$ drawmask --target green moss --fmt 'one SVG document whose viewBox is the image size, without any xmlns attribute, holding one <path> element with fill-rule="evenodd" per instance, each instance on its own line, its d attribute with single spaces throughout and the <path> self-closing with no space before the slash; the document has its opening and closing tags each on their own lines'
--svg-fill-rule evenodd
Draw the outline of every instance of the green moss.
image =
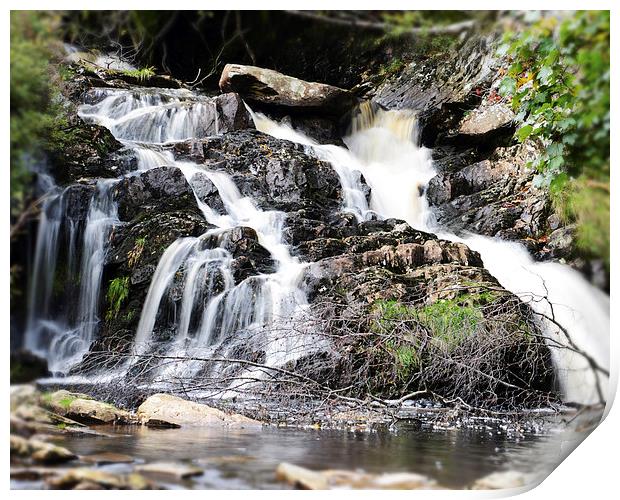
<svg viewBox="0 0 620 500">
<path fill-rule="evenodd" d="M 421 308 L 419 312 L 419 317 L 421 321 L 430 331 L 433 339 L 438 339 L 444 343 L 449 351 L 457 347 L 466 339 L 474 334 L 480 322 L 484 318 L 479 306 L 469 305 L 462 300 L 454 299 L 452 300 L 440 300 L 430 305 Z"/>
<path fill-rule="evenodd" d="M 129 292 L 130 279 L 127 275 L 126 277 L 119 277 L 111 280 L 106 294 L 106 298 L 109 304 L 109 308 L 106 314 L 106 319 L 110 321 L 117 318 L 118 314 L 123 303 L 128 298 Z"/>
<path fill-rule="evenodd" d="M 155 68 L 151 66 L 143 68 L 134 70 L 124 70 L 117 72 L 129 77 L 134 78 L 141 82 L 145 81 L 155 76 Z"/>
<path fill-rule="evenodd" d="M 57 401 L 57 404 L 61 407 L 66 410 L 68 410 L 71 405 L 77 398 L 74 396 L 67 396 Z"/>
</svg>

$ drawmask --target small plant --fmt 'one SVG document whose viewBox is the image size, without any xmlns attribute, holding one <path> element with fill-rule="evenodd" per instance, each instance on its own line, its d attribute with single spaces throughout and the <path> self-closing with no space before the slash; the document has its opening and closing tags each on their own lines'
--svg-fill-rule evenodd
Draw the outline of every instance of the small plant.
<svg viewBox="0 0 620 500">
<path fill-rule="evenodd" d="M 146 237 L 140 237 L 135 239 L 134 247 L 128 253 L 128 265 L 131 269 L 134 267 L 142 255 L 146 242 Z"/>
<path fill-rule="evenodd" d="M 109 308 L 106 314 L 106 319 L 110 321 L 117 318 L 119 312 L 122 304 L 127 298 L 129 294 L 129 276 L 116 278 L 111 281 L 110 282 L 106 296 L 109 306 Z"/>
</svg>

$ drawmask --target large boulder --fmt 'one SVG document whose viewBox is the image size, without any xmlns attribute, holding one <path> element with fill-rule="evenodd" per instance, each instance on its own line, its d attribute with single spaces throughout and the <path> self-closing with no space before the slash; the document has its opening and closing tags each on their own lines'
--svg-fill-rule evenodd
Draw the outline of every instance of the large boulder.
<svg viewBox="0 0 620 500">
<path fill-rule="evenodd" d="M 141 404 L 137 411 L 137 416 L 143 424 L 148 425 L 152 419 L 160 423 L 167 423 L 179 426 L 198 426 L 202 427 L 217 426 L 240 428 L 259 428 L 262 423 L 239 414 L 228 414 L 215 408 L 202 404 L 190 401 L 168 394 L 154 394 Z"/>
<path fill-rule="evenodd" d="M 278 72 L 273 70 L 236 64 L 228 64 L 224 67 L 219 83 L 220 89 L 224 92 L 236 92 L 250 102 L 257 102 L 261 104 L 289 108 L 304 111 L 317 112 L 339 116 L 351 109 L 356 103 L 357 99 L 354 95 L 346 90 L 329 85 L 313 82 L 307 82 Z"/>
</svg>

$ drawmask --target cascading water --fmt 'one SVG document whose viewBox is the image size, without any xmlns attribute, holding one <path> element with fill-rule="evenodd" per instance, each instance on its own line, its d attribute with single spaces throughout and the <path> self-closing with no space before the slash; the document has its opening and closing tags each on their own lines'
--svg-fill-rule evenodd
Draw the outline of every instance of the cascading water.
<svg viewBox="0 0 620 500">
<path fill-rule="evenodd" d="M 346 192 L 362 193 L 360 173 L 371 188 L 370 209 L 363 196 L 344 196 L 345 210 L 355 213 L 360 221 L 372 212 L 383 218 L 391 217 L 406 220 L 413 228 L 435 233 L 442 238 L 454 241 L 461 241 L 480 253 L 486 267 L 504 287 L 528 303 L 542 319 L 541 325 L 551 351 L 562 393 L 566 401 L 589 404 L 607 399 L 608 377 L 593 369 L 589 357 L 597 365 L 607 371 L 609 367 L 609 298 L 586 281 L 577 271 L 561 264 L 535 262 L 524 248 L 517 243 L 476 235 L 457 236 L 436 225 L 425 195 L 425 188 L 435 173 L 429 149 L 417 146 L 415 114 L 407 111 L 375 111 L 366 103 L 353 121 L 351 134 L 343 139 L 348 149 L 330 145 L 319 145 L 288 125 L 277 123 L 258 113 L 253 115 L 258 129 L 273 136 L 294 141 L 311 147 L 316 156 L 332 163 L 339 176 Z"/>
<path fill-rule="evenodd" d="M 163 254 L 151 281 L 136 333 L 135 351 L 138 356 L 147 355 L 157 347 L 155 332 L 158 316 L 177 285 L 175 281 L 180 274 L 184 276 L 182 297 L 175 327 L 174 339 L 166 349 L 166 355 L 188 359 L 208 356 L 234 335 L 233 346 L 244 342 L 263 352 L 266 365 L 280 365 L 320 347 L 321 343 L 310 335 L 278 334 L 280 324 L 289 324 L 307 310 L 306 294 L 300 286 L 304 265 L 292 256 L 283 240 L 284 212 L 260 210 L 252 199 L 242 196 L 229 175 L 225 172 L 208 170 L 207 166 L 184 161 L 175 161 L 173 154 L 162 147 L 172 142 L 202 137 L 219 132 L 218 112 L 214 103 L 186 91 L 148 91 L 144 93 L 132 91 L 96 90 L 91 97 L 93 103 L 82 106 L 79 114 L 85 119 L 107 127 L 119 141 L 135 150 L 140 171 L 164 165 L 179 167 L 192 187 L 196 176 L 206 176 L 216 187 L 226 212 L 223 216 L 195 196 L 206 221 L 216 227 L 198 238 L 182 238 L 173 243 Z M 236 227 L 249 227 L 255 231 L 259 242 L 270 254 L 275 264 L 275 272 L 250 277 L 235 284 L 232 270 L 233 256 L 225 249 L 226 231 Z M 191 377 L 200 367 L 200 363 L 189 361 L 167 366 L 159 373 L 162 379 L 177 376 Z"/>
<path fill-rule="evenodd" d="M 216 102 L 184 90 L 141 89 L 137 90 L 93 89 L 79 112 L 83 120 L 106 126 L 118 140 L 136 153 L 139 172 L 162 166 L 177 166 L 192 186 L 197 176 L 205 176 L 215 185 L 226 211 L 222 215 L 195 196 L 206 221 L 214 227 L 198 238 L 180 238 L 163 253 L 153 277 L 141 315 L 135 341 L 135 352 L 141 356 L 159 348 L 155 332 L 158 318 L 182 276 L 182 294 L 175 321 L 174 340 L 164 346 L 164 355 L 198 359 L 240 345 L 263 352 L 265 365 L 279 365 L 327 347 L 309 332 L 291 335 L 293 320 L 303 318 L 309 306 L 301 282 L 305 265 L 292 256 L 282 237 L 284 213 L 260 210 L 252 199 L 241 195 L 228 173 L 175 159 L 168 143 L 200 138 L 220 132 L 219 114 Z M 347 147 L 318 144 L 290 127 L 251 112 L 258 130 L 308 146 L 318 158 L 330 162 L 340 179 L 343 195 L 343 210 L 353 213 L 359 221 L 375 217 L 404 219 L 415 228 L 433 232 L 446 239 L 463 241 L 481 254 L 487 268 L 508 289 L 529 303 L 538 314 L 556 319 L 542 322 L 554 359 L 566 400 L 585 403 L 597 402 L 596 380 L 606 389 L 606 377 L 593 371 L 588 360 L 575 350 L 583 350 L 600 366 L 608 368 L 609 299 L 569 267 L 553 263 L 536 263 L 519 244 L 474 235 L 456 236 L 436 226 L 425 196 L 426 185 L 435 174 L 429 150 L 417 146 L 415 115 L 406 111 L 375 111 L 366 104 L 352 124 L 352 133 L 343 139 Z M 65 372 L 86 352 L 97 331 L 102 274 L 110 231 L 118 222 L 111 188 L 119 179 L 98 182 L 84 224 L 67 216 L 67 191 L 52 187 L 45 202 L 39 228 L 30 296 L 26 346 L 48 357 L 52 371 Z M 274 272 L 252 276 L 236 283 L 232 271 L 233 255 L 226 248 L 227 233 L 237 227 L 253 228 L 259 243 L 268 251 L 275 265 Z M 67 257 L 66 281 L 76 282 L 77 309 L 74 313 L 62 308 L 52 314 L 52 298 L 59 252 Z M 159 371 L 162 381 L 171 376 L 191 376 L 202 368 L 200 363 L 171 364 Z M 364 180 L 371 189 L 370 204 L 365 197 Z"/>
</svg>

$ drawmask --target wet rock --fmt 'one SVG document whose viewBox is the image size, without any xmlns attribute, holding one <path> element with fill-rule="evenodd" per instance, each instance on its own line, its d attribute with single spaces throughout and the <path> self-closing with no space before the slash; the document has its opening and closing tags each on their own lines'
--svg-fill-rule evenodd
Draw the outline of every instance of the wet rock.
<svg viewBox="0 0 620 500">
<path fill-rule="evenodd" d="M 57 477 L 51 477 L 46 480 L 46 485 L 51 489 L 95 489 L 118 490 L 148 490 L 157 489 L 154 484 L 147 480 L 139 474 L 134 473 L 125 475 L 121 474 L 114 474 L 106 471 L 84 468 L 72 469 Z"/>
<path fill-rule="evenodd" d="M 430 181 L 427 191 L 428 202 L 434 209 L 437 222 L 455 232 L 466 231 L 513 240 L 536 240 L 547 230 L 550 205 L 546 192 L 533 186 L 534 173 L 527 164 L 536 158 L 537 149 L 527 143 L 505 148 L 498 148 L 486 159 L 456 170 L 441 172 Z"/>
<path fill-rule="evenodd" d="M 521 488 L 527 486 L 532 480 L 527 474 L 514 470 L 512 471 L 507 471 L 495 472 L 477 480 L 472 484 L 471 489 L 478 490 L 495 490 L 502 489 Z"/>
<path fill-rule="evenodd" d="M 190 209 L 200 213 L 192 190 L 181 170 L 175 167 L 161 167 L 151 169 L 139 175 L 126 178 L 114 186 L 114 195 L 118 203 L 118 212 L 121 220 L 129 221 L 144 213 L 155 213 L 183 209 Z"/>
<path fill-rule="evenodd" d="M 10 380 L 11 384 L 23 384 L 44 377 L 49 376 L 49 372 L 46 360 L 26 350 L 19 350 L 10 354 Z"/>
<path fill-rule="evenodd" d="M 302 209 L 319 211 L 326 216 L 340 207 L 340 183 L 336 173 L 330 165 L 307 154 L 302 146 L 289 141 L 277 139 L 253 130 L 231 132 L 220 137 L 205 139 L 202 143 L 202 154 L 207 162 L 213 162 L 217 165 L 214 169 L 228 172 L 242 195 L 251 197 L 262 210 L 281 210 L 287 212 L 292 212 Z"/>
<path fill-rule="evenodd" d="M 239 428 L 254 427 L 261 427 L 260 422 L 238 414 L 229 414 L 206 405 L 189 401 L 167 394 L 155 394 L 142 403 L 137 411 L 137 417 L 144 424 L 148 425 L 150 420 L 152 419 L 182 426 L 222 426 Z"/>
<path fill-rule="evenodd" d="M 284 75 L 276 71 L 257 67 L 234 64 L 227 64 L 223 69 L 219 84 L 221 90 L 225 92 L 236 92 L 249 101 L 275 106 L 305 110 L 318 111 L 328 114 L 341 115 L 353 107 L 357 100 L 355 96 L 344 89 L 324 84 L 304 81 L 290 76 Z"/>
<path fill-rule="evenodd" d="M 102 126 L 86 123 L 75 114 L 71 119 L 71 140 L 61 145 L 55 145 L 49 155 L 51 169 L 55 179 L 62 184 L 74 182 L 82 178 L 114 178 L 137 168 L 137 162 L 133 153 L 116 140 L 108 129 Z"/>
<path fill-rule="evenodd" d="M 49 464 L 66 462 L 77 458 L 76 455 L 65 448 L 34 439 L 27 439 L 14 435 L 10 435 L 10 444 L 11 458 L 18 457 L 29 458 L 36 462 Z"/>
<path fill-rule="evenodd" d="M 437 482 L 423 475 L 412 473 L 399 473 L 371 474 L 358 471 L 334 470 L 314 471 L 287 463 L 281 463 L 276 470 L 276 476 L 279 480 L 287 482 L 297 488 L 302 489 L 320 490 L 331 489 L 439 489 Z"/>
<path fill-rule="evenodd" d="M 87 425 L 110 424 L 128 424 L 135 423 L 135 419 L 129 412 L 117 408 L 110 404 L 97 401 L 90 398 L 82 394 L 77 394 L 64 390 L 60 390 L 50 395 L 48 404 L 56 412 L 68 418 Z"/>
<path fill-rule="evenodd" d="M 95 454 L 92 455 L 80 456 L 80 459 L 85 462 L 98 465 L 111 464 L 130 463 L 134 462 L 134 458 L 128 455 L 118 453 L 110 452 L 104 452 Z"/>
<path fill-rule="evenodd" d="M 136 471 L 147 475 L 158 476 L 158 477 L 162 476 L 177 479 L 185 479 L 201 475 L 203 474 L 203 470 L 197 467 L 175 462 L 159 462 L 136 466 Z"/>
</svg>

